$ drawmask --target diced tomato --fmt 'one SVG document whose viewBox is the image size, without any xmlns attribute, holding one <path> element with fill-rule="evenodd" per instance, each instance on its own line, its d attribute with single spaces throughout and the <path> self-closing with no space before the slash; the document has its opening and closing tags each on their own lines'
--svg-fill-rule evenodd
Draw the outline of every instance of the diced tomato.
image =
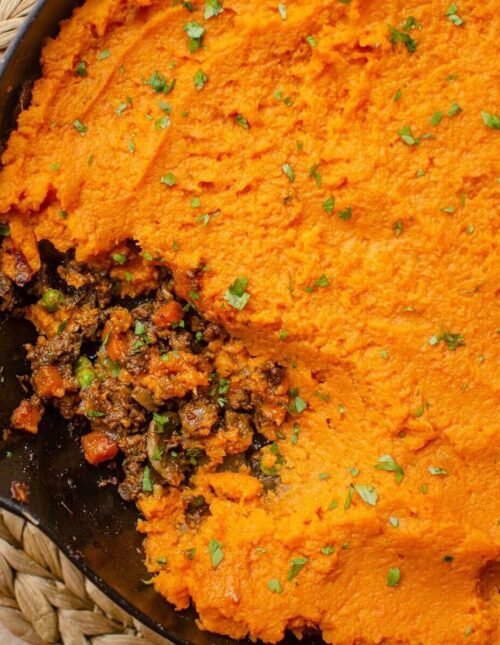
<svg viewBox="0 0 500 645">
<path fill-rule="evenodd" d="M 93 431 L 81 438 L 81 442 L 85 458 L 90 464 L 95 465 L 111 460 L 117 456 L 119 448 L 117 443 L 105 433 L 101 431 Z"/>
<path fill-rule="evenodd" d="M 55 397 L 60 398 L 64 396 L 65 390 L 62 377 L 57 367 L 49 365 L 40 367 L 34 374 L 34 381 L 36 390 L 39 395 L 43 397 Z"/>
<path fill-rule="evenodd" d="M 182 306 L 176 301 L 173 300 L 159 307 L 153 315 L 153 324 L 160 329 L 168 328 L 174 323 L 179 324 L 183 317 L 183 313 Z"/>
<path fill-rule="evenodd" d="M 11 418 L 12 426 L 17 429 L 26 431 L 35 434 L 38 432 L 38 428 L 42 415 L 43 410 L 39 403 L 28 400 L 23 400 L 20 404 L 14 411 Z"/>
</svg>

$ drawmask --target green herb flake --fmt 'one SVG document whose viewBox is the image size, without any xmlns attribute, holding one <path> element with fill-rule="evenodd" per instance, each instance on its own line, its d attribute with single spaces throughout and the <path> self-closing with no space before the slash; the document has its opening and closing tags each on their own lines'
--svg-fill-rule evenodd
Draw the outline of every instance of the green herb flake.
<svg viewBox="0 0 500 645">
<path fill-rule="evenodd" d="M 395 480 L 398 484 L 402 482 L 404 478 L 404 471 L 401 465 L 398 464 L 391 456 L 386 454 L 387 455 L 382 455 L 379 459 L 379 463 L 374 466 L 378 470 L 384 471 L 391 472 L 395 473 Z"/>
<path fill-rule="evenodd" d="M 435 335 L 431 337 L 428 341 L 429 345 L 433 346 L 437 345 L 443 341 L 447 346 L 450 351 L 455 351 L 459 347 L 465 346 L 465 343 L 463 337 L 460 333 L 453 333 L 449 331 L 442 331 L 439 335 Z"/>
<path fill-rule="evenodd" d="M 346 209 L 338 211 L 337 215 L 338 215 L 339 219 L 340 219 L 344 221 L 350 221 L 352 217 L 352 207 L 347 207 Z"/>
<path fill-rule="evenodd" d="M 246 291 L 249 281 L 247 277 L 237 277 L 224 294 L 224 299 L 234 308 L 238 310 L 244 309 L 250 298 L 250 294 Z"/>
<path fill-rule="evenodd" d="M 80 60 L 77 64 L 74 71 L 76 75 L 82 78 L 84 78 L 88 76 L 87 64 L 85 60 Z"/>
<path fill-rule="evenodd" d="M 169 83 L 164 75 L 160 74 L 157 70 L 154 70 L 151 76 L 148 80 L 144 81 L 144 83 L 152 88 L 154 92 L 158 93 L 162 93 L 166 95 L 170 93 L 174 89 L 176 82 L 175 78 Z"/>
<path fill-rule="evenodd" d="M 462 112 L 462 108 L 461 107 L 458 103 L 454 102 L 450 107 L 448 110 L 448 113 L 447 113 L 449 117 L 453 117 L 457 115 L 458 113 Z"/>
<path fill-rule="evenodd" d="M 176 183 L 176 178 L 173 172 L 168 172 L 160 178 L 160 183 L 164 184 L 170 187 L 174 186 Z"/>
<path fill-rule="evenodd" d="M 399 102 L 402 96 L 402 92 L 401 88 L 398 88 L 393 96 L 393 102 Z"/>
<path fill-rule="evenodd" d="M 484 111 L 481 111 L 481 115 L 484 125 L 492 129 L 500 130 L 500 118 L 498 115 Z"/>
<path fill-rule="evenodd" d="M 192 53 L 196 52 L 202 45 L 204 36 L 206 31 L 204 26 L 197 22 L 193 21 L 186 24 L 183 29 L 187 33 L 188 37 L 188 50 Z"/>
<path fill-rule="evenodd" d="M 317 47 L 318 43 L 315 37 L 311 35 L 310 35 L 306 37 L 306 41 L 310 46 L 313 49 Z"/>
<path fill-rule="evenodd" d="M 371 506 L 376 506 L 378 499 L 378 494 L 374 486 L 370 485 L 356 484 L 354 487 L 356 491 L 363 501 L 367 504 Z"/>
<path fill-rule="evenodd" d="M 395 587 L 399 584 L 401 576 L 400 568 L 398 567 L 392 567 L 388 569 L 387 581 L 387 585 L 390 587 Z"/>
<path fill-rule="evenodd" d="M 425 170 L 421 169 L 418 169 L 415 176 L 418 178 L 425 176 Z"/>
<path fill-rule="evenodd" d="M 303 289 L 308 293 L 312 293 L 319 288 L 325 288 L 329 286 L 330 284 L 329 278 L 325 275 L 327 274 L 323 274 L 313 282 L 312 286 L 309 286 Z"/>
<path fill-rule="evenodd" d="M 213 18 L 217 16 L 223 12 L 223 8 L 221 0 L 205 0 L 204 15 L 204 19 L 207 20 Z"/>
<path fill-rule="evenodd" d="M 403 221 L 399 218 L 392 226 L 392 228 L 395 232 L 397 237 L 401 236 L 401 235 L 404 231 L 404 225 Z"/>
<path fill-rule="evenodd" d="M 406 145 L 411 146 L 417 145 L 421 142 L 419 138 L 414 137 L 410 126 L 406 125 L 398 131 L 399 136 Z"/>
<path fill-rule="evenodd" d="M 333 196 L 329 196 L 323 203 L 322 206 L 323 210 L 328 214 L 332 214 L 335 206 L 335 199 Z"/>
<path fill-rule="evenodd" d="M 441 467 L 432 467 L 432 466 L 428 468 L 428 471 L 431 475 L 436 476 L 447 476 L 448 474 L 447 470 Z"/>
<path fill-rule="evenodd" d="M 73 122 L 73 126 L 76 131 L 82 136 L 83 136 L 87 133 L 88 129 L 88 127 L 82 123 L 79 119 L 75 119 Z"/>
<path fill-rule="evenodd" d="M 242 128 L 246 130 L 250 130 L 250 125 L 248 121 L 245 117 L 240 114 L 236 114 L 234 118 L 236 124 L 240 126 Z"/>
<path fill-rule="evenodd" d="M 127 261 L 127 256 L 123 254 L 119 253 L 114 253 L 110 256 L 115 264 L 122 265 Z"/>
<path fill-rule="evenodd" d="M 388 360 L 389 356 L 387 350 L 381 350 L 379 353 L 380 357 L 384 359 L 384 360 Z"/>
<path fill-rule="evenodd" d="M 408 34 L 392 26 L 389 26 L 389 33 L 388 38 L 391 43 L 395 46 L 399 43 L 403 43 L 407 49 L 410 54 L 414 53 L 417 48 L 417 44 L 415 40 Z"/>
<path fill-rule="evenodd" d="M 399 519 L 395 516 L 391 516 L 388 521 L 390 525 L 394 528 L 398 528 L 399 526 Z"/>
<path fill-rule="evenodd" d="M 350 484 L 344 504 L 344 509 L 347 510 L 350 508 L 355 490 L 354 485 Z"/>
<path fill-rule="evenodd" d="M 300 426 L 298 423 L 294 423 L 291 434 L 290 440 L 293 445 L 297 444 L 299 438 L 299 434 L 301 430 Z"/>
<path fill-rule="evenodd" d="M 291 559 L 291 566 L 288 573 L 287 577 L 289 581 L 293 580 L 307 563 L 309 558 L 303 557 L 299 557 Z"/>
<path fill-rule="evenodd" d="M 457 4 L 453 3 L 448 8 L 445 13 L 445 16 L 456 26 L 461 26 L 464 24 L 464 20 L 458 15 L 458 8 Z"/>
<path fill-rule="evenodd" d="M 199 69 L 195 74 L 193 80 L 195 86 L 198 91 L 201 91 L 204 87 L 207 81 L 208 81 L 208 77 L 202 69 Z"/>
<path fill-rule="evenodd" d="M 97 54 L 97 59 L 100 60 L 104 60 L 110 57 L 111 55 L 111 53 L 109 49 L 105 49 Z"/>
<path fill-rule="evenodd" d="M 283 593 L 283 588 L 278 579 L 274 578 L 270 579 L 267 583 L 268 588 L 272 593 L 276 593 L 280 594 Z"/>
<path fill-rule="evenodd" d="M 291 184 L 295 181 L 296 176 L 290 164 L 286 163 L 282 165 L 282 169 L 283 173 L 287 176 Z"/>
<path fill-rule="evenodd" d="M 278 10 L 281 18 L 284 22 L 287 18 L 287 9 L 286 4 L 282 3 L 279 3 L 278 6 Z"/>
<path fill-rule="evenodd" d="M 331 475 L 328 473 L 320 473 L 318 477 L 320 481 L 321 480 L 326 480 L 330 479 Z"/>
<path fill-rule="evenodd" d="M 318 163 L 313 165 L 310 169 L 309 173 L 309 177 L 314 179 L 318 188 L 322 187 L 321 186 L 321 176 L 319 172 L 318 171 L 319 165 Z"/>
<path fill-rule="evenodd" d="M 357 467 L 353 466 L 348 468 L 349 473 L 350 473 L 353 478 L 357 477 L 360 473 L 361 472 Z"/>
<path fill-rule="evenodd" d="M 142 490 L 145 492 L 152 492 L 153 490 L 153 486 L 151 478 L 151 470 L 149 466 L 145 466 L 143 473 L 143 477 Z"/>
<path fill-rule="evenodd" d="M 332 545 L 330 544 L 325 546 L 320 549 L 321 553 L 325 555 L 330 555 L 335 552 L 335 547 Z"/>
<path fill-rule="evenodd" d="M 208 550 L 211 561 L 212 567 L 214 570 L 218 566 L 223 559 L 224 555 L 221 543 L 214 539 L 211 539 L 208 544 Z"/>
<path fill-rule="evenodd" d="M 0 224 L 0 236 L 3 237 L 9 237 L 11 233 L 10 226 L 7 224 Z"/>
<path fill-rule="evenodd" d="M 442 120 L 443 116 L 443 112 L 438 111 L 433 114 L 429 120 L 429 121 L 432 126 L 436 126 L 440 124 Z"/>
</svg>

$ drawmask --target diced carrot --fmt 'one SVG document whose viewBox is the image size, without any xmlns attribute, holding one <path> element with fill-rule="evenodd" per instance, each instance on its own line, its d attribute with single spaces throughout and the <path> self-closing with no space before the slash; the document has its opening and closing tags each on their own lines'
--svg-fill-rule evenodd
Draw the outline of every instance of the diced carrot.
<svg viewBox="0 0 500 645">
<path fill-rule="evenodd" d="M 183 313 L 182 306 L 176 301 L 173 300 L 159 307 L 153 315 L 153 321 L 156 327 L 162 329 L 170 327 L 174 323 L 178 323 L 183 319 Z"/>
<path fill-rule="evenodd" d="M 42 397 L 55 397 L 60 398 L 64 396 L 65 390 L 62 377 L 57 367 L 49 365 L 40 367 L 34 374 L 34 382 L 37 393 Z"/>
<path fill-rule="evenodd" d="M 39 403 L 29 400 L 23 400 L 20 404 L 14 411 L 11 418 L 12 426 L 17 429 L 26 431 L 33 434 L 37 433 L 43 410 Z"/>
<path fill-rule="evenodd" d="M 101 431 L 93 431 L 81 437 L 81 442 L 85 458 L 90 464 L 95 465 L 113 459 L 118 453 L 119 448 L 117 442 L 111 438 L 105 433 Z"/>
</svg>

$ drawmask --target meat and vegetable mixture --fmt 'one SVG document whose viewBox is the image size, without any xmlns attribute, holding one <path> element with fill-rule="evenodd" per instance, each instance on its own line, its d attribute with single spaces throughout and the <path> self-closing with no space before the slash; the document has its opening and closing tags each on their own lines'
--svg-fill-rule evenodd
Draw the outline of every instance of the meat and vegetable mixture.
<svg viewBox="0 0 500 645">
<path fill-rule="evenodd" d="M 203 268 L 191 272 L 191 298 L 187 301 L 178 298 L 170 271 L 158 264 L 143 259 L 132 244 L 117 251 L 92 269 L 66 257 L 53 271 L 45 263 L 29 287 L 29 294 L 37 300 L 23 311 L 39 332 L 36 344 L 27 346 L 32 375 L 33 396 L 21 402 L 12 417 L 13 428 L 36 434 L 45 406 L 54 405 L 65 419 L 75 421 L 82 432 L 81 443 L 86 460 L 93 466 L 123 456 L 122 466 L 125 476 L 117 488 L 124 500 L 136 500 L 143 493 L 159 492 L 161 486 L 185 489 L 190 511 L 200 516 L 206 505 L 202 496 L 190 496 L 191 478 L 199 469 L 206 472 L 241 471 L 251 473 L 267 488 L 274 488 L 278 477 L 273 451 L 278 430 L 285 418 L 289 401 L 286 373 L 281 365 L 268 361 L 252 360 L 240 342 L 230 337 L 221 325 L 209 322 L 196 311 L 197 289 Z M 7 276 L 0 274 L 3 307 L 8 307 L 12 291 Z"/>
</svg>

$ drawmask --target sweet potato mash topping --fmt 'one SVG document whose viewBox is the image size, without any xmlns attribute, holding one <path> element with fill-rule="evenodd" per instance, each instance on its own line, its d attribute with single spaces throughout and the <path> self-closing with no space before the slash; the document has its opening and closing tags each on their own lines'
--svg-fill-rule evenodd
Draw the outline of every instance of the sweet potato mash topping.
<svg viewBox="0 0 500 645">
<path fill-rule="evenodd" d="M 276 643 L 288 628 L 298 634 L 316 627 L 330 643 L 494 643 L 500 641 L 500 563 L 498 313 L 499 259 L 497 245 L 500 187 L 499 10 L 495 0 L 479 2 L 332 0 L 158 2 L 151 0 L 87 0 L 43 51 L 43 78 L 34 86 L 32 106 L 24 112 L 4 154 L 0 185 L 0 220 L 6 237 L 1 270 L 22 286 L 40 267 L 35 243 L 46 238 L 62 251 L 75 248 L 78 260 L 92 262 L 114 253 L 115 278 L 131 290 L 136 279 L 119 248 L 129 238 L 139 243 L 145 265 L 172 267 L 180 296 L 243 340 L 250 355 L 284 364 L 289 380 L 288 409 L 263 404 L 258 413 L 280 429 L 276 439 L 262 449 L 260 470 L 280 483 L 267 491 L 243 464 L 237 473 L 198 473 L 190 495 L 202 496 L 210 511 L 196 524 L 186 522 L 188 499 L 180 488 L 145 496 L 141 501 L 148 567 L 157 590 L 180 609 L 194 602 L 202 628 L 239 638 L 247 635 Z M 214 358 L 218 375 L 231 374 L 231 351 Z M 158 326 L 176 319 L 176 310 L 155 310 Z M 194 291 L 188 273 L 198 270 L 199 287 Z"/>
</svg>

